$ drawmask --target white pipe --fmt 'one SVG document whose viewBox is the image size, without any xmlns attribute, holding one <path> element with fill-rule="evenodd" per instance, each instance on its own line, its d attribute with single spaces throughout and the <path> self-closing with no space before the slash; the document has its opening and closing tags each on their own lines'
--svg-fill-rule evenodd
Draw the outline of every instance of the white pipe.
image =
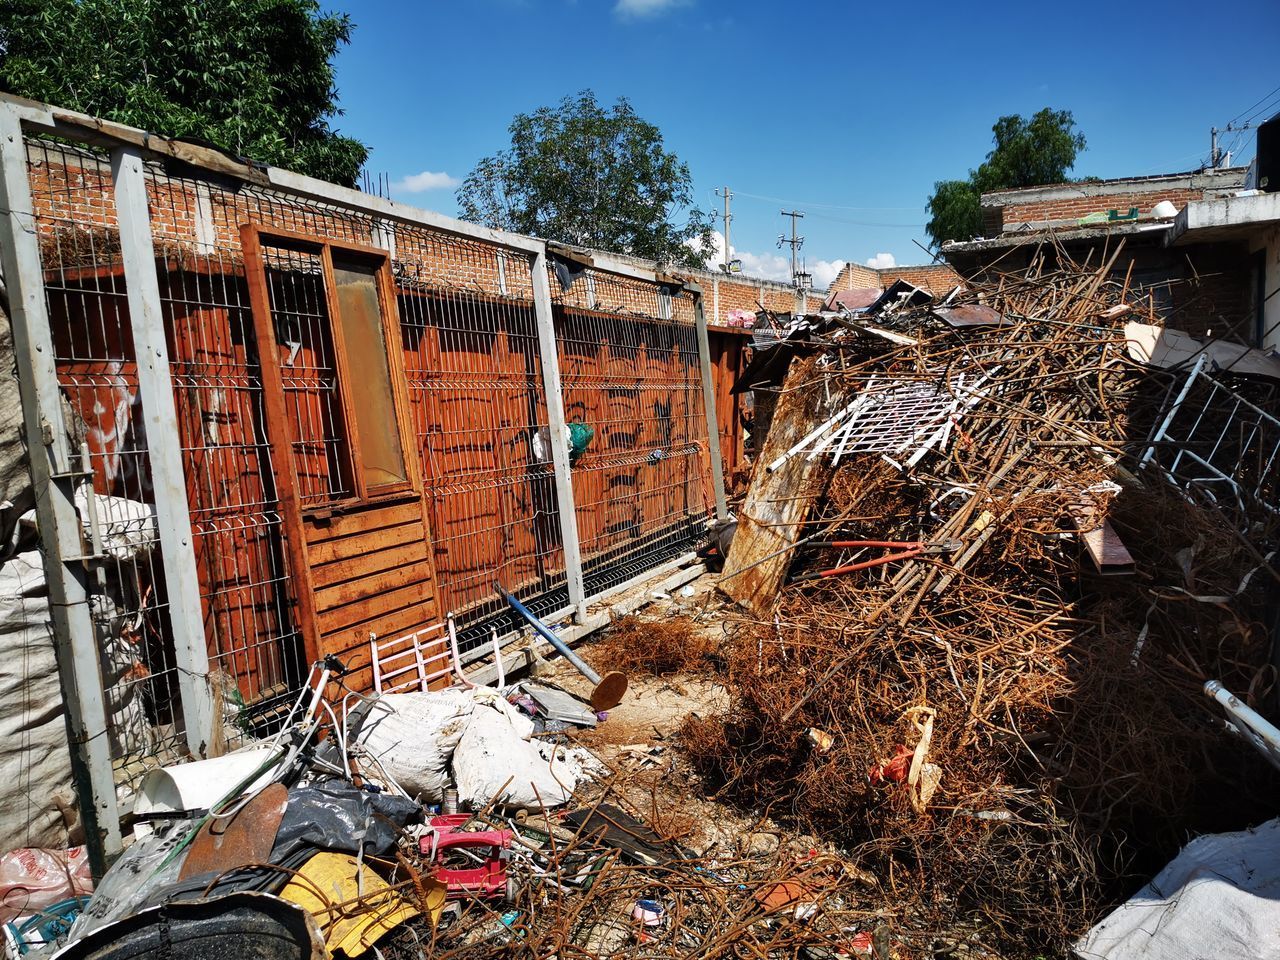
<svg viewBox="0 0 1280 960">
<path fill-rule="evenodd" d="M 1203 685 L 1205 694 L 1219 703 L 1236 722 L 1230 725 L 1247 738 L 1274 765 L 1280 768 L 1280 730 L 1243 702 L 1223 686 L 1220 681 L 1212 680 Z"/>
</svg>

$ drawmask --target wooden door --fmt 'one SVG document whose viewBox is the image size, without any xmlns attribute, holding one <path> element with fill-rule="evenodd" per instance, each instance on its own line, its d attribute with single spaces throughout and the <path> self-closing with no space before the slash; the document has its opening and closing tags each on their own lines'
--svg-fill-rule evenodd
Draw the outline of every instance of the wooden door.
<svg viewBox="0 0 1280 960">
<path fill-rule="evenodd" d="M 371 689 L 370 639 L 391 639 L 426 630 L 440 621 L 419 460 L 415 455 L 393 282 L 387 251 L 246 225 L 242 237 L 265 390 L 266 427 L 294 582 L 298 616 L 310 661 L 335 653 L 354 674 L 346 682 L 354 689 Z"/>
</svg>

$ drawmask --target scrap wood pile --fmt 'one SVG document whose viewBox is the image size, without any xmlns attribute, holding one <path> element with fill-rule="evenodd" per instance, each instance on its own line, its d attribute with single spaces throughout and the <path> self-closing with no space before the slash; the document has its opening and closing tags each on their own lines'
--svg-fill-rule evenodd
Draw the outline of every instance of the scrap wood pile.
<svg viewBox="0 0 1280 960">
<path fill-rule="evenodd" d="M 1274 811 L 1258 800 L 1276 785 L 1261 757 L 1228 736 L 1201 687 L 1212 678 L 1260 706 L 1273 692 L 1267 601 L 1277 590 L 1271 437 L 1221 403 L 1188 412 L 1219 429 L 1214 450 L 1198 448 L 1202 461 L 1234 475 L 1235 497 L 1179 483 L 1170 449 L 1146 444 L 1185 384 L 1186 369 L 1170 372 L 1134 361 L 1125 324 L 1156 322 L 1149 306 L 1103 268 L 1074 265 L 1060 255 L 1052 268 L 1042 257 L 1025 274 L 977 283 L 940 306 L 914 294 L 875 316 L 842 319 L 790 368 L 738 522 L 720 588 L 743 606 L 726 652 L 733 703 L 726 715 L 687 723 L 686 745 L 696 764 L 728 796 L 838 840 L 883 882 L 886 896 L 942 930 L 977 921 L 1003 955 L 1037 955 L 1065 944 L 1159 867 L 1192 832 L 1252 823 Z M 1275 414 L 1274 392 L 1228 379 L 1234 391 Z"/>
</svg>

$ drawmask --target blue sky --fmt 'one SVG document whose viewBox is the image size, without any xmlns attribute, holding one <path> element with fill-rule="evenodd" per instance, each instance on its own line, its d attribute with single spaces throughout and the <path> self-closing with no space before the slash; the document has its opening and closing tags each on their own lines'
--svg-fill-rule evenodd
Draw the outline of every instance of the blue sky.
<svg viewBox="0 0 1280 960">
<path fill-rule="evenodd" d="M 1052 4 L 1010 0 L 908 4 L 766 2 L 762 0 L 437 0 L 327 0 L 357 23 L 352 43 L 337 59 L 342 129 L 373 147 L 369 169 L 391 176 L 394 198 L 454 215 L 453 182 L 462 179 L 479 159 L 507 146 L 510 118 L 589 87 L 606 103 L 625 95 L 691 169 L 699 207 L 720 209 L 713 191 L 725 183 L 734 191 L 732 244 L 749 271 L 785 277 L 788 268 L 775 240 L 789 224 L 778 213 L 783 206 L 804 209 L 802 254 L 820 282 L 844 260 L 923 263 L 925 204 L 935 180 L 963 176 L 990 150 L 991 125 L 999 115 L 1070 108 L 1089 141 L 1074 173 L 1112 178 L 1192 169 L 1208 155 L 1210 129 L 1280 100 L 1280 1 L 1250 0 L 1223 6 L 1187 1 Z M 1252 134 L 1236 138 L 1244 160 L 1252 156 Z"/>
</svg>

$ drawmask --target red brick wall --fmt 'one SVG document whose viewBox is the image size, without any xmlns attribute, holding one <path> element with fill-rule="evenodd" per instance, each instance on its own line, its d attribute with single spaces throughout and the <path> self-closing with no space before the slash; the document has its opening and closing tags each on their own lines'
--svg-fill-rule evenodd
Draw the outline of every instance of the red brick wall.
<svg viewBox="0 0 1280 960">
<path fill-rule="evenodd" d="M 962 282 L 962 277 L 948 264 L 928 264 L 926 265 L 895 267 L 878 270 L 881 287 L 886 288 L 898 280 L 903 280 L 929 292 L 935 296 L 942 296 L 950 292 L 954 287 Z"/>
<path fill-rule="evenodd" d="M 850 262 L 843 267 L 828 289 L 828 294 L 833 291 L 875 287 L 880 287 L 881 283 L 878 271 L 862 264 Z"/>
<path fill-rule="evenodd" d="M 1140 215 L 1149 214 L 1154 206 L 1162 200 L 1168 200 L 1180 209 L 1189 201 L 1202 199 L 1206 191 L 1201 188 L 1170 188 L 1146 192 L 1088 196 L 1072 196 L 1019 204 L 1006 204 L 1003 209 L 1003 224 L 1005 228 L 1016 224 L 1079 219 L 1091 214 L 1116 209 L 1125 215 L 1131 207 L 1138 207 Z"/>
<path fill-rule="evenodd" d="M 899 279 L 904 280 L 927 291 L 936 296 L 944 295 L 963 280 L 949 264 L 928 264 L 913 266 L 900 266 L 878 269 L 855 263 L 845 265 L 827 290 L 828 295 L 834 291 L 874 287 L 883 290 Z"/>
<path fill-rule="evenodd" d="M 736 275 L 719 276 L 700 273 L 691 277 L 702 286 L 705 317 L 710 325 L 724 325 L 730 320 L 731 312 L 740 311 L 753 315 L 762 308 L 777 313 L 792 313 L 804 311 L 816 311 L 824 298 L 822 291 L 811 291 L 803 301 L 790 286 L 781 283 Z"/>
</svg>

